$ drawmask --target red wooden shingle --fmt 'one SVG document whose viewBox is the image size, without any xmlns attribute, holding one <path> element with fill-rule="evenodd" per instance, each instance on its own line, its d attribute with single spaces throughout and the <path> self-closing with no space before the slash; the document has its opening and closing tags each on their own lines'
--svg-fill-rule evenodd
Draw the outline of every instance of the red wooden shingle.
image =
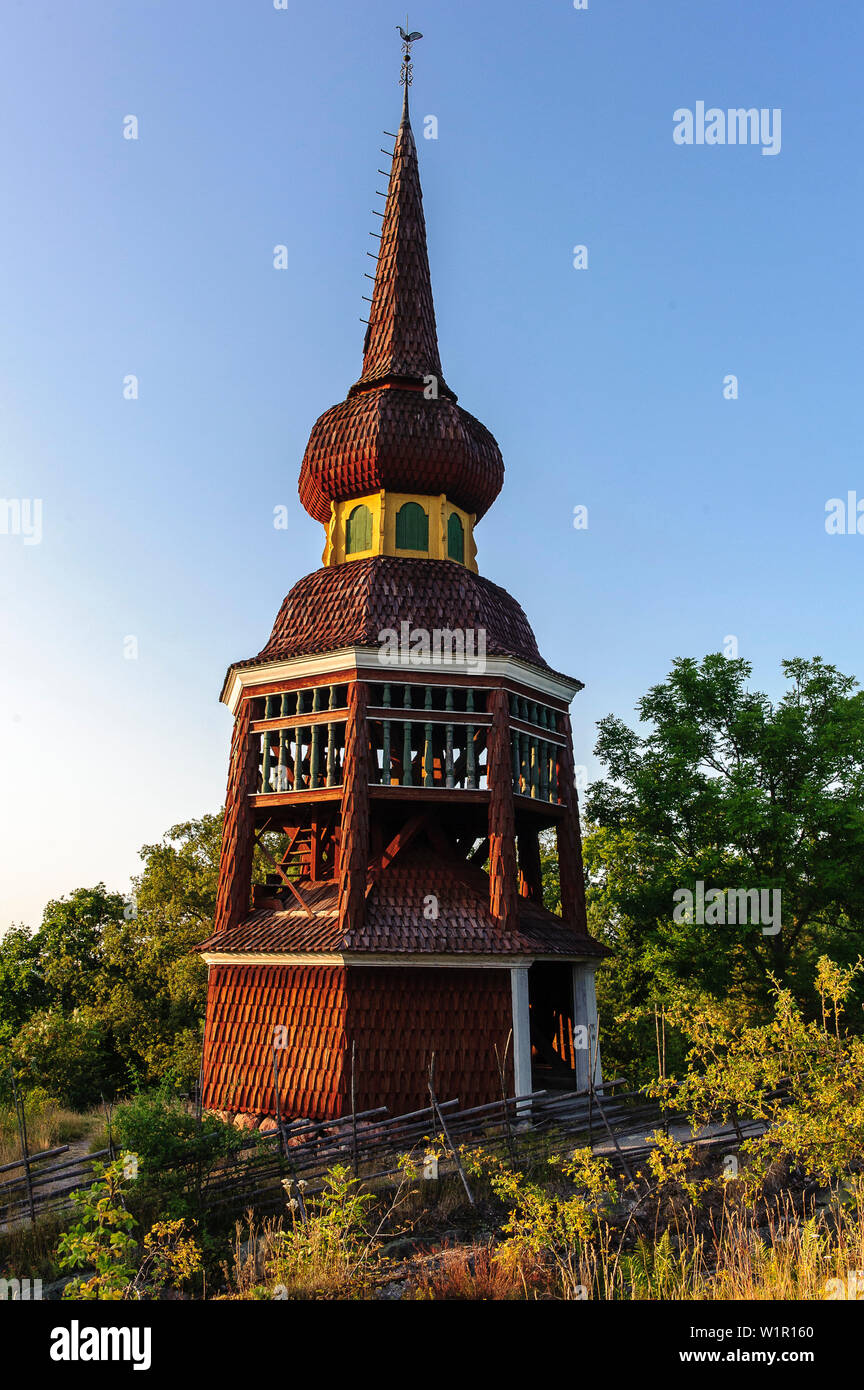
<svg viewBox="0 0 864 1390">
<path fill-rule="evenodd" d="M 429 1104 L 427 1082 L 430 1057 L 435 1054 L 435 1088 L 439 1100 L 458 1098 L 463 1108 L 487 1103 L 501 1096 L 494 1047 L 502 1057 L 513 1022 L 509 970 L 355 969 L 348 970 L 346 1040 L 356 1043 L 356 1080 L 358 1109 L 386 1104 L 392 1114 L 406 1113 Z M 512 1094 L 512 1075 L 508 1066 L 508 1092 Z"/>
<path fill-rule="evenodd" d="M 279 1050 L 280 1092 L 285 1100 L 287 1114 L 323 1119 L 339 1113 L 345 1091 L 344 1064 L 345 1053 L 346 971 L 337 967 L 265 965 L 213 965 L 210 973 L 203 1069 L 204 1103 L 209 1109 L 274 1114 L 273 1039 L 286 1045 Z M 273 1031 L 284 1026 L 285 1038 Z"/>
<path fill-rule="evenodd" d="M 330 502 L 381 490 L 446 495 L 451 502 L 479 518 L 491 507 L 503 484 L 504 464 L 495 438 L 483 424 L 447 396 L 427 400 L 421 391 L 404 388 L 375 387 L 329 408 L 314 425 L 301 466 L 299 492 L 301 502 L 314 518 L 326 524 L 330 515 Z"/>
<path fill-rule="evenodd" d="M 432 1052 L 436 1057 L 436 1089 L 440 1099 L 458 1098 L 465 1107 L 495 1100 L 500 1092 L 494 1045 L 502 1056 L 511 1024 L 511 994 L 508 970 L 346 969 L 342 967 L 224 965 L 211 968 L 203 1075 L 204 1105 L 210 1109 L 272 1115 L 276 1114 L 272 1050 L 275 1028 L 284 1027 L 286 1045 L 279 1053 L 280 1107 L 283 1118 L 331 1119 L 347 1112 L 351 1043 L 356 1043 L 357 1109 L 362 1110 L 384 1105 L 397 1115 L 428 1104 L 427 1073 Z"/>
</svg>

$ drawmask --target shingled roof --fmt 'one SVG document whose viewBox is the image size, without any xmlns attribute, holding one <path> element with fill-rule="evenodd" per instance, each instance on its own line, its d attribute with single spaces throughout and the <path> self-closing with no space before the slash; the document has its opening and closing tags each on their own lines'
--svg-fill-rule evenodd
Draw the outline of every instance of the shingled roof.
<svg viewBox="0 0 864 1390">
<path fill-rule="evenodd" d="M 298 494 L 307 511 L 324 524 L 330 517 L 330 502 L 385 489 L 398 492 L 444 493 L 451 501 L 479 519 L 500 493 L 505 468 L 496 440 L 482 423 L 449 398 L 427 399 L 419 389 L 378 387 L 361 395 L 351 396 L 324 413 L 314 425 L 301 467 Z"/>
<path fill-rule="evenodd" d="M 518 927 L 508 935 L 502 932 L 489 910 L 489 878 L 482 870 L 456 859 L 448 860 L 423 845 L 406 849 L 382 875 L 367 899 L 364 921 L 359 931 L 340 931 L 337 905 L 338 887 L 334 882 L 299 886 L 314 915 L 310 917 L 293 898 L 283 910 L 255 909 L 237 926 L 207 939 L 199 950 L 223 954 L 360 953 L 454 955 L 602 957 L 608 949 L 589 936 L 577 934 L 552 913 L 524 897 L 518 900 Z M 431 893 L 438 899 L 438 916 L 433 922 L 424 913 L 425 901 Z"/>
<path fill-rule="evenodd" d="M 442 628 L 485 631 L 486 656 L 513 656 L 549 671 L 541 656 L 532 630 L 521 606 L 501 587 L 452 561 L 386 556 L 377 556 L 320 569 L 299 580 L 284 599 L 268 642 L 257 656 L 234 664 L 238 667 L 335 650 L 350 646 L 379 646 L 379 632 L 389 628 L 399 630 L 402 621 L 430 632 Z"/>
</svg>

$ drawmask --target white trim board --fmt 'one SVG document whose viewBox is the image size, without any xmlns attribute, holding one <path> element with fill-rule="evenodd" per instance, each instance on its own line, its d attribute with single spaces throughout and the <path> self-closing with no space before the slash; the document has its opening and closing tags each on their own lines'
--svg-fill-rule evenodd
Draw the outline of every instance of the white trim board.
<svg viewBox="0 0 864 1390">
<path fill-rule="evenodd" d="M 254 666 L 230 667 L 226 676 L 221 699 L 234 715 L 244 691 L 276 681 L 318 677 L 334 671 L 380 668 L 382 681 L 393 680 L 402 672 L 421 677 L 424 669 L 435 675 L 450 673 L 475 678 L 482 687 L 484 674 L 499 678 L 510 678 L 539 692 L 570 703 L 584 684 L 575 679 L 555 674 L 515 657 L 486 657 L 483 671 L 477 671 L 474 662 L 458 661 L 437 664 L 417 665 L 407 662 L 382 664 L 379 660 L 380 648 L 374 647 L 352 646 L 317 655 L 292 658 Z"/>
<path fill-rule="evenodd" d="M 414 968 L 527 970 L 535 961 L 547 963 L 559 962 L 563 965 L 584 963 L 597 958 L 580 955 L 539 955 L 535 956 L 481 955 L 476 956 L 414 953 L 349 953 L 227 952 L 207 951 L 200 954 L 208 965 L 324 965 L 334 967 L 342 966 L 367 968 L 396 966 Z"/>
</svg>

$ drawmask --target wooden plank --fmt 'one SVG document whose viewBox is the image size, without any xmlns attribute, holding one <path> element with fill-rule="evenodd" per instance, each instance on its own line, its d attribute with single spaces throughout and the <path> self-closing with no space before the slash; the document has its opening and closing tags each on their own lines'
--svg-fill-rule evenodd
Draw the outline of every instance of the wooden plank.
<svg viewBox="0 0 864 1390">
<path fill-rule="evenodd" d="M 382 723 L 385 719 L 391 723 L 433 723 L 439 725 L 451 724 L 455 726 L 491 727 L 491 717 L 485 712 L 466 712 L 428 709 L 418 706 L 410 708 L 400 705 L 391 707 L 381 706 L 369 707 L 368 717 Z"/>
<path fill-rule="evenodd" d="M 416 801 L 442 801 L 454 804 L 486 804 L 490 793 L 484 789 L 465 789 L 441 787 L 403 786 L 389 786 L 374 782 L 369 788 L 371 798 Z"/>
<path fill-rule="evenodd" d="M 346 723 L 348 715 L 347 706 L 329 710 L 325 710 L 298 715 L 287 715 L 268 719 L 254 720 L 251 727 L 253 732 L 261 732 L 271 730 L 294 729 L 327 723 Z"/>
<path fill-rule="evenodd" d="M 403 825 L 384 850 L 372 864 L 369 868 L 365 893 L 367 899 L 381 874 L 404 848 L 411 843 L 419 832 L 427 823 L 427 814 L 421 813 L 411 818 Z"/>
<path fill-rule="evenodd" d="M 540 724 L 536 724 L 511 716 L 510 721 L 511 729 L 526 733 L 534 737 L 542 737 L 545 741 L 563 748 L 567 742 L 564 737 Z"/>
<path fill-rule="evenodd" d="M 330 787 L 321 787 L 291 792 L 254 793 L 250 797 L 251 804 L 257 808 L 270 808 L 285 805 L 295 805 L 300 802 L 331 801 L 341 801 L 342 789 L 341 783 Z"/>
</svg>

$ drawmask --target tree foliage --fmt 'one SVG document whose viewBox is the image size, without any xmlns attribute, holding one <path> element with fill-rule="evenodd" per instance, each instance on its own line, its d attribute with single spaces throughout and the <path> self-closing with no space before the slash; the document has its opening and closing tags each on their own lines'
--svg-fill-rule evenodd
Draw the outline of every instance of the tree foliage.
<svg viewBox="0 0 864 1390">
<path fill-rule="evenodd" d="M 207 972 L 194 948 L 210 934 L 215 905 L 222 815 L 208 815 L 172 827 L 160 842 L 142 847 L 143 868 L 129 900 L 99 884 L 48 902 L 36 933 L 15 926 L 0 941 L 0 1047 L 24 1086 L 42 1085 L 63 1102 L 80 1108 L 168 1077 L 176 1087 L 187 1087 L 198 1075 Z"/>
<path fill-rule="evenodd" d="M 608 774 L 589 789 L 585 848 L 591 929 L 613 948 L 616 960 L 599 976 L 604 1017 L 612 1022 L 611 1048 L 617 1065 L 632 1073 L 654 1053 L 653 1003 L 683 985 L 764 1018 L 776 980 L 799 1001 L 811 1000 L 821 954 L 848 966 L 861 950 L 864 901 L 864 699 L 854 680 L 818 658 L 783 662 L 787 690 L 777 702 L 749 689 L 750 664 L 713 653 L 702 660 L 677 659 L 667 680 L 651 689 L 636 707 L 646 729 L 638 732 L 613 715 L 601 720 L 596 751 Z M 720 925 L 675 920 L 673 895 L 682 888 L 695 892 L 700 881 L 710 890 L 780 890 L 782 928 L 773 935 L 752 922 Z"/>
</svg>

